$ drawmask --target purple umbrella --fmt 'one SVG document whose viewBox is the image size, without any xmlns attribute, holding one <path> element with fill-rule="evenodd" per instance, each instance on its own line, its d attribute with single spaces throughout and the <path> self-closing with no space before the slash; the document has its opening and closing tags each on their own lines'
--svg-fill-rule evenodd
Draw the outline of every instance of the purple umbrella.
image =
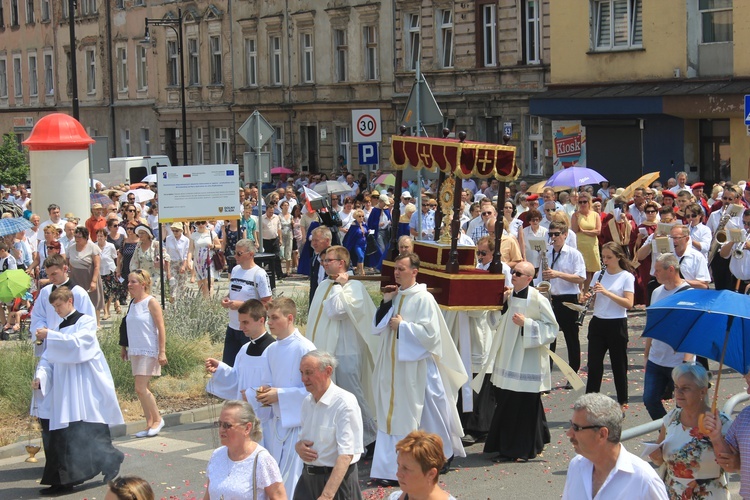
<svg viewBox="0 0 750 500">
<path fill-rule="evenodd" d="M 570 167 L 559 171 L 551 176 L 545 185 L 545 187 L 565 186 L 577 188 L 584 185 L 590 185 L 599 183 L 608 180 L 594 170 L 584 167 Z"/>
</svg>

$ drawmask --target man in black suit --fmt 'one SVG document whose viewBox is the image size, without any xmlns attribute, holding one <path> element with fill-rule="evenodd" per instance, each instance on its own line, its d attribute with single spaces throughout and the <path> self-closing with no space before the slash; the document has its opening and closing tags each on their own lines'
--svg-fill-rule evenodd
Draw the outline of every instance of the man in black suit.
<svg viewBox="0 0 750 500">
<path fill-rule="evenodd" d="M 324 269 L 320 262 L 320 255 L 331 246 L 332 236 L 331 229 L 324 226 L 319 226 L 311 232 L 311 244 L 314 253 L 311 260 L 310 284 L 309 303 L 311 303 L 318 285 L 327 277 Z"/>
</svg>

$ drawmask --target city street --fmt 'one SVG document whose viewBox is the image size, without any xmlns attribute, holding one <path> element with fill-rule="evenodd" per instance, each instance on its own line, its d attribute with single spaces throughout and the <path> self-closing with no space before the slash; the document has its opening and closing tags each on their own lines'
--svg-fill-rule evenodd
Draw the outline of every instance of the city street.
<svg viewBox="0 0 750 500">
<path fill-rule="evenodd" d="M 565 435 L 571 415 L 571 405 L 579 394 L 562 389 L 565 383 L 559 371 L 553 372 L 553 390 L 543 398 L 551 434 L 551 442 L 537 459 L 524 463 L 496 464 L 482 454 L 482 443 L 466 449 L 468 457 L 454 459 L 450 473 L 440 477 L 446 488 L 457 498 L 477 500 L 504 498 L 539 500 L 559 498 L 563 490 L 568 462 L 575 455 Z M 219 401 L 214 408 L 205 408 L 182 416 L 180 425 L 176 415 L 167 418 L 167 426 L 157 438 L 136 439 L 129 436 L 116 438 L 115 444 L 127 455 L 120 474 L 141 476 L 149 480 L 158 498 L 177 499 L 204 498 L 206 464 L 218 440 L 210 422 L 219 414 Z M 9 446 L 19 455 L 0 460 L 0 499 L 37 498 L 44 459 L 41 452 L 39 464 L 24 463 L 23 443 Z M 645 322 L 645 311 L 637 311 L 630 314 L 630 406 L 626 412 L 625 429 L 650 421 L 641 400 L 643 375 L 643 339 L 639 338 Z M 741 376 L 732 370 L 725 370 L 721 381 L 719 407 L 731 396 L 746 389 Z M 75 493 L 60 498 L 81 499 L 102 499 L 106 491 L 100 480 L 91 481 L 77 488 Z M 391 490 L 369 486 L 369 461 L 360 463 L 360 477 L 367 498 L 385 498 Z M 656 433 L 625 442 L 626 447 L 636 453 L 640 451 L 642 440 L 654 440 Z M 610 373 L 606 370 L 602 390 L 608 394 L 615 395 Z M 738 498 L 739 475 L 731 475 L 732 498 Z M 298 282 L 287 281 L 278 291 L 303 288 Z M 558 351 L 567 359 L 563 338 L 560 334 Z M 586 343 L 584 328 L 581 335 L 585 364 Z M 130 432 L 139 430 L 142 424 L 133 423 Z M 712 363 L 713 370 L 719 365 Z"/>
</svg>

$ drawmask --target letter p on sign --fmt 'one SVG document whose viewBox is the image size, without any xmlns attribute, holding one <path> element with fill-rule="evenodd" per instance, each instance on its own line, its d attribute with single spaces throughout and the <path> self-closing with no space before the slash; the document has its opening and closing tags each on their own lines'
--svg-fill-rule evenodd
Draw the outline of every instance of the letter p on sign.
<svg viewBox="0 0 750 500">
<path fill-rule="evenodd" d="M 378 152 L 378 143 L 359 143 L 358 146 L 359 161 L 360 165 L 376 165 L 379 163 Z"/>
</svg>

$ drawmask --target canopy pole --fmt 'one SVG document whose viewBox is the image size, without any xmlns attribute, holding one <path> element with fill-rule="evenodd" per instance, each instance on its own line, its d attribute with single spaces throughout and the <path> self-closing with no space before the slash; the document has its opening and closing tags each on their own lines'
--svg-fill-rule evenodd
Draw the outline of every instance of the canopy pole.
<svg viewBox="0 0 750 500">
<path fill-rule="evenodd" d="M 726 331 L 724 343 L 721 356 L 719 362 L 720 363 L 715 387 L 714 388 L 714 395 L 711 408 L 711 412 L 716 418 L 717 414 L 717 403 L 719 392 L 719 388 L 725 355 L 727 348 L 732 324 L 734 320 L 734 316 L 729 316 Z M 704 427 L 704 413 L 699 418 L 698 426 L 701 433 L 708 434 L 708 430 Z"/>
<path fill-rule="evenodd" d="M 403 169 L 396 169 L 395 172 L 394 197 L 394 205 L 391 211 L 391 239 L 389 247 L 385 256 L 393 262 L 398 255 L 398 228 L 400 217 L 400 201 L 402 189 L 403 177 Z M 407 128 L 405 125 L 401 125 L 399 130 L 401 137 L 405 135 Z"/>
</svg>

